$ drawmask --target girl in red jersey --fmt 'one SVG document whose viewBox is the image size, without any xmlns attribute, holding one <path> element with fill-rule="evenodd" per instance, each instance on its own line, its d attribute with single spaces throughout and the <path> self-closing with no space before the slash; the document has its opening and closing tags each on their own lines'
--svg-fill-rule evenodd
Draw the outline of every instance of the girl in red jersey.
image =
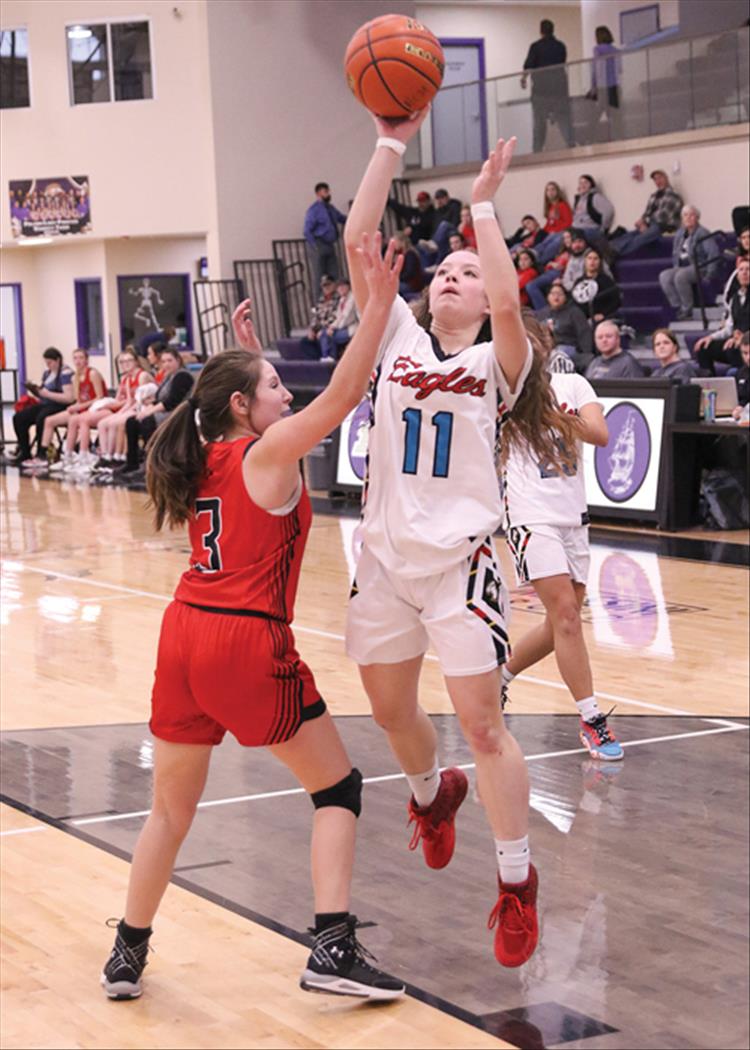
<svg viewBox="0 0 750 1050">
<path fill-rule="evenodd" d="M 70 454 L 75 447 L 78 422 L 95 400 L 103 397 L 107 393 L 104 380 L 99 371 L 88 364 L 89 355 L 87 350 L 80 348 L 73 351 L 73 359 L 75 370 L 73 385 L 74 402 L 66 407 L 64 411 L 51 416 L 47 416 L 44 422 L 43 432 L 38 457 L 47 467 L 47 449 L 57 426 L 67 426 L 65 450 Z"/>
<path fill-rule="evenodd" d="M 155 434 L 148 454 L 147 483 L 158 527 L 188 524 L 193 557 L 163 618 L 152 699 L 151 730 L 155 738 L 153 806 L 134 850 L 127 904 L 101 981 L 109 998 L 127 999 L 139 997 L 152 923 L 203 790 L 213 747 L 230 731 L 243 746 L 265 746 L 291 770 L 309 794 L 315 808 L 311 849 L 316 916 L 314 946 L 299 984 L 306 990 L 387 1000 L 404 994 L 404 985 L 371 967 L 355 935 L 356 918 L 349 913 L 349 895 L 362 776 L 352 765 L 309 670 L 297 654 L 290 626 L 303 551 L 311 520 L 310 502 L 300 476 L 299 459 L 335 428 L 363 397 L 397 289 L 401 265 L 392 242 L 382 260 L 378 236 L 363 239 L 360 255 L 369 298 L 358 329 L 323 392 L 297 415 L 288 415 L 291 399 L 273 367 L 258 354 L 230 350 L 211 357 L 200 375 L 193 395 L 176 409 Z M 248 324 L 236 325 L 242 343 Z"/>
<path fill-rule="evenodd" d="M 108 472 L 120 462 L 124 463 L 126 448 L 125 426 L 127 419 L 136 413 L 136 391 L 152 380 L 150 374 L 140 367 L 135 348 L 127 345 L 117 360 L 121 375 L 115 402 L 112 406 L 111 414 L 100 419 L 97 425 L 99 448 L 99 460 L 95 466 L 95 470 Z"/>
</svg>

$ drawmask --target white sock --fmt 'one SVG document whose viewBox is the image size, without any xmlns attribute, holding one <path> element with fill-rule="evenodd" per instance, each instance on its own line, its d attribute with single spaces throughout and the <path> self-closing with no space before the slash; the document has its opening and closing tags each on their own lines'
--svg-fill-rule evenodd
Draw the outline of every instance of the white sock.
<svg viewBox="0 0 750 1050">
<path fill-rule="evenodd" d="M 594 695 L 575 702 L 583 721 L 590 722 L 601 715 L 600 709 Z"/>
<path fill-rule="evenodd" d="M 431 769 L 423 773 L 411 774 L 405 774 L 415 800 L 418 806 L 422 808 L 429 806 L 437 796 L 440 785 L 440 774 L 438 761 L 436 756 L 434 765 Z"/>
<path fill-rule="evenodd" d="M 501 881 L 505 884 L 520 884 L 526 882 L 529 876 L 529 866 L 530 858 L 528 836 L 516 840 L 495 840 L 498 867 Z"/>
<path fill-rule="evenodd" d="M 508 686 L 516 676 L 509 671 L 507 663 L 502 665 L 501 669 L 501 673 L 502 679 L 504 685 Z"/>
</svg>

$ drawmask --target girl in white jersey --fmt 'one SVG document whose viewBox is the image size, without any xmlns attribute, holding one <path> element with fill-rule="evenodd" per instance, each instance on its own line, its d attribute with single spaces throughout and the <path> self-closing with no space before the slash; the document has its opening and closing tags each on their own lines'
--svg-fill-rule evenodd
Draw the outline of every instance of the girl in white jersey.
<svg viewBox="0 0 750 1050">
<path fill-rule="evenodd" d="M 621 760 L 625 752 L 612 734 L 594 696 L 592 675 L 581 624 L 580 610 L 584 599 L 589 567 L 588 512 L 583 472 L 582 441 L 606 447 L 609 432 L 596 394 L 588 381 L 578 374 L 553 373 L 549 379 L 559 408 L 577 420 L 576 432 L 559 424 L 552 429 L 526 424 L 522 408 L 527 389 L 519 397 L 519 413 L 508 420 L 504 476 L 505 530 L 519 585 L 531 582 L 546 611 L 545 621 L 514 643 L 513 654 L 502 669 L 503 701 L 507 699 L 507 689 L 512 678 L 554 650 L 560 674 L 570 690 L 581 717 L 579 737 L 595 759 Z M 549 349 L 542 326 L 532 317 L 525 322 L 536 349 L 545 355 Z M 549 439 L 564 447 L 562 463 L 550 457 Z"/>
<path fill-rule="evenodd" d="M 421 841 L 428 866 L 441 869 L 451 859 L 455 841 L 454 816 L 467 791 L 466 776 L 456 768 L 439 773 L 436 731 L 418 703 L 418 678 L 428 642 L 435 648 L 459 722 L 473 754 L 482 801 L 496 841 L 500 890 L 488 923 L 495 931 L 495 956 L 505 966 L 520 966 L 530 957 L 538 941 L 536 872 L 528 858 L 528 772 L 519 746 L 504 725 L 499 703 L 499 667 L 507 660 L 506 597 L 491 538 L 502 518 L 495 455 L 502 423 L 514 406 L 532 365 L 532 352 L 521 320 L 516 273 L 491 204 L 511 161 L 514 143 L 499 141 L 473 184 L 472 213 L 479 252 L 453 252 L 439 265 L 429 290 L 430 329 L 423 330 L 403 300 L 396 298 L 378 355 L 360 557 L 347 621 L 347 651 L 357 662 L 377 721 L 385 731 L 413 793 L 407 809 L 415 826 L 411 849 Z M 354 248 L 363 234 L 376 231 L 402 154 L 424 118 L 425 112 L 395 124 L 374 118 L 380 137 L 349 214 L 345 235 L 353 290 L 360 311 L 367 301 L 367 289 Z"/>
</svg>

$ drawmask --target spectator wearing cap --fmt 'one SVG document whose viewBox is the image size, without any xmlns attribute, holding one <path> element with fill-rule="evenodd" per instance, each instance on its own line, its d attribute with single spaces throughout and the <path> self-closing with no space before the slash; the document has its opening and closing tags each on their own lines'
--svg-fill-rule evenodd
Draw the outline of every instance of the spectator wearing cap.
<svg viewBox="0 0 750 1050">
<path fill-rule="evenodd" d="M 461 202 L 455 198 L 451 198 L 447 190 L 443 188 L 435 190 L 435 203 L 436 213 L 439 222 L 445 222 L 457 230 L 461 220 Z"/>
<path fill-rule="evenodd" d="M 437 224 L 435 207 L 430 194 L 426 191 L 419 191 L 416 196 L 416 207 L 404 204 L 393 198 L 388 198 L 388 206 L 405 224 L 403 228 L 415 246 L 419 241 L 431 238 Z"/>
<path fill-rule="evenodd" d="M 671 187 L 668 175 L 662 169 L 655 169 L 650 176 L 657 189 L 649 196 L 644 212 L 635 223 L 635 228 L 611 240 L 610 245 L 619 257 L 632 254 L 663 235 L 675 233 L 680 226 L 680 217 L 683 201 L 679 194 Z"/>
<path fill-rule="evenodd" d="M 590 380 L 643 378 L 645 374 L 643 368 L 635 357 L 621 348 L 619 328 L 612 321 L 606 320 L 597 325 L 594 336 L 598 354 L 587 367 L 585 377 Z"/>
<path fill-rule="evenodd" d="M 651 373 L 651 378 L 668 378 L 676 380 L 682 383 L 687 383 L 698 375 L 698 369 L 691 361 L 681 360 L 679 356 L 679 344 L 676 336 L 668 328 L 659 328 L 652 334 L 652 348 L 659 365 Z"/>
</svg>

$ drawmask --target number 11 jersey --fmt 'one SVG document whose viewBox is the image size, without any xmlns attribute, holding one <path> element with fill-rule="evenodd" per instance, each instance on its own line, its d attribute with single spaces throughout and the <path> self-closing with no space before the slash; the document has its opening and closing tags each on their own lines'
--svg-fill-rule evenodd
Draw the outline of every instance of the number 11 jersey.
<svg viewBox="0 0 750 1050">
<path fill-rule="evenodd" d="M 300 491 L 290 507 L 272 513 L 257 506 L 248 495 L 242 473 L 242 462 L 254 439 L 241 438 L 233 441 L 208 443 L 206 471 L 199 485 L 194 512 L 189 521 L 191 552 L 190 568 L 183 574 L 174 595 L 175 599 L 200 607 L 238 611 L 291 622 L 304 549 L 312 518 L 309 498 L 300 480 Z"/>
<path fill-rule="evenodd" d="M 496 359 L 492 342 L 473 345 L 452 356 L 443 354 L 436 339 L 418 325 L 412 312 L 403 299 L 396 297 L 382 343 L 372 398 L 373 404 L 362 527 L 363 543 L 388 570 L 409 579 L 441 573 L 470 555 L 479 544 L 499 527 L 502 511 L 496 463 L 503 422 L 519 396 L 533 359 L 530 345 L 515 391 L 511 392 Z"/>
</svg>

